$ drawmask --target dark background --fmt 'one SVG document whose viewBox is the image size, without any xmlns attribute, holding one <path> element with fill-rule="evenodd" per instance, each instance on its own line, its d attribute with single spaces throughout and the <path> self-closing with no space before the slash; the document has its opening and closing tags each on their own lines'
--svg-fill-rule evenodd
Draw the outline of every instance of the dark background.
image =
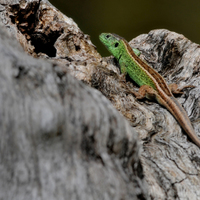
<svg viewBox="0 0 200 200">
<path fill-rule="evenodd" d="M 200 0 L 143 0 L 139 1 L 133 0 L 117 0 L 113 1 L 109 0 L 98 0 L 94 1 L 90 0 L 50 0 L 50 2 L 67 16 L 72 18 L 83 32 L 91 36 L 92 43 L 97 46 L 97 50 L 104 56 L 110 55 L 100 42 L 98 38 L 99 34 L 103 32 L 109 32 L 118 34 L 128 40 L 128 41 L 140 34 L 147 33 L 151 30 L 165 28 L 182 34 L 194 42 L 200 43 Z"/>
</svg>

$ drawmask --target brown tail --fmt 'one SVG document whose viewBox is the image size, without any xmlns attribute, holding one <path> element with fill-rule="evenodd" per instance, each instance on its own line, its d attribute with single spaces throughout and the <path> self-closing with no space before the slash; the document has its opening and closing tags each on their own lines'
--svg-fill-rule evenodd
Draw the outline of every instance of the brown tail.
<svg viewBox="0 0 200 200">
<path fill-rule="evenodd" d="M 169 107 L 170 107 L 169 110 L 173 115 L 176 119 L 187 134 L 194 143 L 200 148 L 200 140 L 196 134 L 193 128 L 186 112 L 184 109 L 175 98 L 176 97 L 172 97 L 174 96 L 170 97 L 173 102 Z"/>
</svg>

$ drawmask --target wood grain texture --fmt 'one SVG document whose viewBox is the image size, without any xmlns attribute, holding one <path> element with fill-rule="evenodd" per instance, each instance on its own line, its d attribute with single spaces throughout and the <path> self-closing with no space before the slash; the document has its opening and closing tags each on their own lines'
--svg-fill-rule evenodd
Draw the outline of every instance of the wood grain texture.
<svg viewBox="0 0 200 200">
<path fill-rule="evenodd" d="M 150 186 L 150 192 L 152 197 L 162 199 L 167 197 L 169 199 L 177 197 L 181 199 L 187 198 L 190 199 L 200 199 L 200 193 L 199 189 L 200 183 L 200 178 L 199 174 L 200 168 L 200 149 L 191 142 L 171 115 L 161 107 L 159 109 L 157 105 L 148 107 L 154 114 L 157 121 L 156 127 L 160 127 L 160 131 L 152 136 L 149 141 L 144 146 L 144 150 L 142 154 L 143 165 L 145 170 L 145 174 L 149 174 L 147 181 Z M 200 71 L 199 59 L 200 51 L 200 45 L 193 43 L 182 35 L 166 30 L 156 30 L 149 33 L 139 36 L 131 41 L 130 44 L 136 48 L 139 48 L 144 54 L 143 58 L 148 62 L 170 83 L 174 82 L 180 85 L 180 87 L 187 85 L 194 85 L 196 88 L 185 89 L 183 95 L 179 96 L 178 100 L 182 104 L 191 120 L 196 133 L 200 137 L 200 77 L 199 79 Z M 155 177 L 159 176 L 163 177 L 155 181 Z"/>
<path fill-rule="evenodd" d="M 86 38 L 73 21 L 65 17 L 65 26 L 71 26 L 71 30 L 68 34 L 69 40 L 63 39 L 64 43 L 69 42 L 69 52 L 72 57 L 63 58 L 68 65 L 63 65 L 55 58 L 50 62 L 44 59 L 45 57 L 51 59 L 49 51 L 39 52 L 39 47 L 35 48 L 31 39 L 35 37 L 31 34 L 34 28 L 29 24 L 25 22 L 26 17 L 39 12 L 41 5 L 41 10 L 56 16 L 56 10 L 47 4 L 38 5 L 34 2 L 21 10 L 19 5 L 7 6 L 0 16 L 5 17 L 6 27 L 0 24 L 0 119 L 0 190 L 0 199 L 18 200 L 27 199 L 38 199 L 44 200 L 63 199 L 144 199 L 148 197 L 139 155 L 140 146 L 137 140 L 137 134 L 128 123 L 101 93 L 71 76 L 68 72 L 68 66 L 72 65 L 78 69 L 80 61 L 75 62 L 76 58 L 88 59 L 92 57 L 91 52 L 86 53 L 90 48 L 94 49 L 93 45 L 88 44 Z M 77 44 L 88 46 L 87 50 L 76 49 Z M 16 12 L 26 13 L 18 19 Z M 20 18 L 23 22 L 23 30 Z M 17 42 L 16 37 L 22 45 Z M 40 19 L 43 19 L 40 12 Z M 73 41 L 77 42 L 74 46 Z M 70 60 L 74 59 L 72 64 Z M 48 9 L 44 9 L 45 5 Z"/>
<path fill-rule="evenodd" d="M 151 199 L 200 199 L 200 149 L 190 141 L 172 115 L 164 108 L 155 102 L 147 100 L 139 101 L 134 98 L 133 91 L 138 89 L 137 85 L 127 77 L 126 82 L 122 80 L 117 64 L 113 57 L 101 58 L 88 36 L 81 31 L 73 20 L 65 16 L 46 1 L 30 1 L 26 6 L 18 4 L 7 6 L 1 5 L 0 19 L 12 36 L 8 37 L 2 27 L 1 36 L 1 67 L 1 73 L 0 82 L 2 90 L 0 95 L 2 116 L 1 125 L 1 145 L 0 176 L 4 178 L 0 182 L 2 190 L 0 194 L 2 198 L 11 199 L 15 196 L 5 196 L 14 194 L 17 199 L 27 198 L 32 199 L 81 199 L 148 199 L 148 192 Z M 177 96 L 178 101 L 183 105 L 191 121 L 196 133 L 200 138 L 200 49 L 198 44 L 193 43 L 182 35 L 164 29 L 152 31 L 139 36 L 130 42 L 131 46 L 142 51 L 140 57 L 162 75 L 168 83 L 175 82 L 181 86 L 193 84 L 196 88 L 186 88 L 181 96 Z M 23 48 L 30 56 L 25 55 L 13 38 L 17 38 Z M 140 150 L 138 142 L 142 144 L 142 150 Z M 31 57 L 42 58 L 43 60 L 34 59 Z M 144 181 L 149 186 L 147 191 Z M 112 104 L 120 113 L 113 109 Z M 139 139 L 135 136 L 137 131 Z M 28 20 L 31 15 L 32 21 Z"/>
</svg>

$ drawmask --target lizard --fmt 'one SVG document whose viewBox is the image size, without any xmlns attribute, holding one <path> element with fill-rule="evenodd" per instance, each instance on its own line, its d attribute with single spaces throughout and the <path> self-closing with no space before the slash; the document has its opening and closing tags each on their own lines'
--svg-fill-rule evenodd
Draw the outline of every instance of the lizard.
<svg viewBox="0 0 200 200">
<path fill-rule="evenodd" d="M 178 85 L 174 83 L 168 85 L 162 76 L 156 71 L 146 63 L 146 62 L 139 58 L 140 51 L 136 49 L 132 49 L 131 47 L 125 39 L 115 34 L 107 33 L 102 33 L 99 37 L 100 41 L 105 45 L 108 50 L 117 60 L 120 66 L 120 70 L 124 78 L 128 74 L 132 80 L 140 86 L 138 92 L 133 92 L 137 99 L 145 98 L 152 100 L 156 100 L 160 104 L 166 108 L 167 108 L 179 123 L 183 129 L 194 143 L 200 148 L 200 140 L 196 134 L 192 126 L 189 118 L 186 112 L 173 95 L 172 93 L 176 94 L 180 94 L 182 89 L 178 89 Z M 192 87 L 190 86 L 184 86 L 187 87 Z"/>
</svg>

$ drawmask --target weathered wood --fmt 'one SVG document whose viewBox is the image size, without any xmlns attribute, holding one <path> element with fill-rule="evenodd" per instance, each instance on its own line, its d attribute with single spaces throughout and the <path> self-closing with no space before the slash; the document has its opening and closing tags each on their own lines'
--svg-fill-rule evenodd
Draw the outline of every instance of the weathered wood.
<svg viewBox="0 0 200 200">
<path fill-rule="evenodd" d="M 180 126 L 171 114 L 164 108 L 155 102 L 150 102 L 149 100 L 141 101 L 136 100 L 130 90 L 137 90 L 139 87 L 128 78 L 125 86 L 120 82 L 120 78 L 115 74 L 106 79 L 101 78 L 109 75 L 101 71 L 94 74 L 93 85 L 109 98 L 115 107 L 127 118 L 138 133 L 140 138 L 143 142 L 143 149 L 141 157 L 146 180 L 148 184 L 149 191 L 152 199 L 200 199 L 200 193 L 199 189 L 200 185 L 200 150 L 195 144 L 194 145 L 183 131 Z M 147 62 L 161 74 L 163 75 L 169 84 L 174 82 L 178 84 L 182 87 L 186 85 L 194 85 L 196 88 L 186 88 L 183 95 L 176 96 L 187 112 L 193 124 L 196 134 L 200 137 L 200 67 L 199 63 L 200 51 L 199 45 L 193 43 L 182 35 L 166 30 L 154 30 L 147 34 L 140 35 L 129 43 L 132 47 L 137 48 L 142 52 L 141 58 Z M 107 68 L 112 70 L 112 64 L 116 64 L 112 58 L 105 59 Z"/>
<path fill-rule="evenodd" d="M 169 112 L 155 103 L 153 106 L 146 107 L 154 117 L 155 121 L 149 120 L 145 127 L 153 127 L 154 131 L 156 129 L 157 133 L 149 137 L 148 141 L 144 146 L 144 150 L 142 154 L 142 158 L 145 174 L 149 175 L 145 177 L 150 187 L 150 193 L 153 198 L 164 199 L 200 199 L 200 149 L 192 143 Z M 130 44 L 136 48 L 139 48 L 144 54 L 147 61 L 160 73 L 164 76 L 168 83 L 174 82 L 180 85 L 180 87 L 187 85 L 194 85 L 196 88 L 188 88 L 184 90 L 184 94 L 177 99 L 181 102 L 192 122 L 196 133 L 200 137 L 200 69 L 200 45 L 193 43 L 182 35 L 166 30 L 156 30 L 146 34 L 142 35 L 132 40 Z M 141 138 L 145 139 L 146 135 Z"/>
<path fill-rule="evenodd" d="M 5 142 L 11 149 L 2 152 L 10 158 L 19 154 L 15 148 L 22 144 L 31 144 L 29 148 L 22 148 L 23 156 L 20 161 L 23 165 L 16 165 L 13 157 L 8 165 L 9 170 L 12 161 L 14 164 L 10 173 L 16 174 L 21 168 L 28 165 L 27 176 L 23 172 L 12 182 L 4 187 L 4 195 L 8 186 L 12 186 L 14 192 L 25 196 L 25 188 L 34 188 L 31 194 L 36 194 L 37 198 L 68 199 L 144 199 L 148 198 L 146 187 L 142 180 L 147 182 L 151 199 L 200 199 L 200 149 L 191 142 L 171 114 L 157 103 L 148 100 L 140 101 L 136 100 L 131 91 L 139 88 L 128 77 L 126 83 L 121 81 L 119 70 L 113 57 L 102 59 L 91 42 L 89 36 L 85 35 L 71 19 L 66 17 L 46 1 L 30 1 L 26 4 L 2 4 L 0 18 L 7 28 L 21 44 L 24 50 L 34 57 L 48 59 L 55 64 L 49 64 L 40 60 L 35 64 L 35 59 L 26 56 L 26 62 L 20 68 L 22 61 L 16 61 L 15 74 L 12 84 L 7 86 L 7 80 L 1 88 L 10 88 L 6 94 L 11 103 L 3 106 L 5 115 L 6 123 L 17 122 L 10 134 Z M 191 120 L 197 135 L 200 137 L 200 76 L 199 58 L 200 54 L 199 45 L 193 43 L 182 35 L 166 30 L 154 30 L 147 34 L 141 35 L 129 42 L 134 48 L 138 48 L 142 53 L 141 57 L 165 77 L 168 83 L 176 82 L 181 86 L 194 84 L 196 88 L 187 88 L 178 99 L 183 105 Z M 130 128 L 126 121 L 121 117 L 117 113 L 102 95 L 74 79 L 69 74 L 100 91 L 129 122 L 134 128 Z M 139 137 L 142 144 L 142 153 L 138 155 L 139 147 L 136 141 L 135 132 L 139 133 Z M 30 177 L 25 179 L 26 187 L 22 184 L 18 187 L 15 180 L 23 180 L 23 177 Z M 6 166 L 7 160 L 0 161 Z M 17 138 L 16 143 L 13 139 L 13 134 Z M 138 157 L 139 155 L 142 162 L 142 168 Z M 3 184 L 8 176 L 4 175 Z M 1 174 L 10 174 L 4 170 Z M 8 145 L 11 140 L 15 145 Z M 28 200 L 35 197 L 28 195 Z M 19 116 L 25 117 L 21 122 Z M 29 72 L 34 75 L 29 77 Z M 143 169 L 145 176 L 143 180 Z M 15 169 L 15 165 L 19 167 Z"/>
<path fill-rule="evenodd" d="M 147 199 L 147 192 L 140 160 L 139 159 L 139 146 L 136 133 L 128 123 L 101 93 L 74 78 L 68 73 L 70 66 L 77 67 L 84 67 L 80 63 L 92 56 L 91 50 L 95 51 L 94 47 L 89 40 L 78 28 L 72 20 L 62 16 L 68 33 L 64 37 L 60 29 L 53 21 L 52 15 L 56 15 L 54 7 L 45 8 L 48 4 L 37 5 L 35 0 L 32 4 L 27 4 L 22 10 L 19 5 L 6 6 L 0 14 L 10 34 L 1 23 L 0 26 L 0 119 L 0 199 L 18 200 L 27 199 L 49 200 L 54 199 L 111 199 Z M 48 36 L 53 34 L 52 29 L 56 32 L 58 38 L 68 45 L 70 57 L 58 58 L 65 60 L 69 67 L 40 59 L 36 59 L 26 54 L 24 50 L 35 57 L 51 58 L 53 46 Z M 34 25 L 39 26 L 35 21 L 34 16 L 44 20 L 42 34 L 38 37 L 38 32 L 34 30 Z M 52 25 L 47 30 L 48 24 L 45 28 L 45 17 L 40 13 L 40 9 L 48 14 Z M 41 52 L 40 45 L 36 46 L 38 39 L 41 43 Z M 89 46 L 86 50 L 79 49 L 79 44 L 81 48 Z M 32 21 L 26 22 L 32 14 Z M 51 50 L 42 48 L 45 44 Z M 18 44 L 15 38 L 21 43 L 22 47 Z M 82 61 L 74 61 L 82 57 Z M 96 56 L 100 59 L 98 52 Z M 57 58 L 52 58 L 55 62 Z M 54 45 L 59 46 L 59 43 Z"/>
</svg>

